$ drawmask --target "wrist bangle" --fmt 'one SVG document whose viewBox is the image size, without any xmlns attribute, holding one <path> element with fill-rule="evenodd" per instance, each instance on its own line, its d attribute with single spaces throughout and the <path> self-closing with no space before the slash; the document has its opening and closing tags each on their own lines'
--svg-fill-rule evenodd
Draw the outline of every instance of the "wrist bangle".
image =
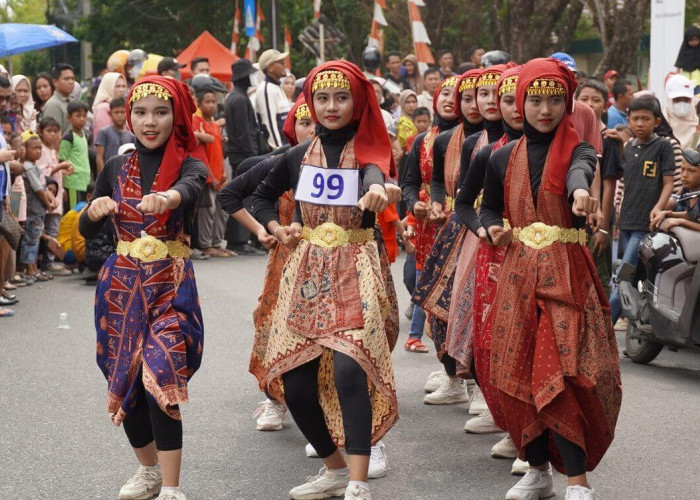
<svg viewBox="0 0 700 500">
<path fill-rule="evenodd" d="M 278 241 L 282 241 L 277 237 L 277 231 L 284 226 L 280 225 L 277 225 L 279 226 L 273 231 L 273 235 Z"/>
<path fill-rule="evenodd" d="M 170 207 L 171 198 L 170 195 L 166 192 L 156 192 L 155 194 L 162 197 L 166 199 L 167 205 L 169 209 Z"/>
</svg>

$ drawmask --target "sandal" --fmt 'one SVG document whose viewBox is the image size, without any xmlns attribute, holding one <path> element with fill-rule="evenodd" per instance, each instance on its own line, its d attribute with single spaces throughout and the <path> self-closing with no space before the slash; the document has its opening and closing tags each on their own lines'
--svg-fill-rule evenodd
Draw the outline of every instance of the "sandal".
<svg viewBox="0 0 700 500">
<path fill-rule="evenodd" d="M 16 290 L 18 287 L 15 285 L 14 285 L 8 281 L 7 281 L 3 284 L 3 288 L 6 290 Z"/>
<path fill-rule="evenodd" d="M 0 295 L 1 296 L 9 300 L 13 300 L 16 299 L 16 295 L 15 294 L 11 294 L 5 290 L 6 291 L 1 292 Z"/>
<path fill-rule="evenodd" d="M 23 287 L 28 285 L 26 281 L 27 280 L 24 280 L 20 274 L 15 274 L 15 275 L 10 281 L 11 284 L 19 287 Z"/>
<path fill-rule="evenodd" d="M 14 315 L 14 310 L 5 308 L 0 308 L 0 318 L 5 317 L 10 317 Z"/>
<path fill-rule="evenodd" d="M 220 258 L 226 258 L 231 257 L 231 256 L 220 248 L 214 247 L 208 247 L 210 248 L 202 249 L 202 253 L 211 257 Z"/>
<path fill-rule="evenodd" d="M 35 280 L 40 282 L 44 282 L 49 281 L 50 278 L 46 275 L 42 273 L 37 273 L 33 275 L 29 275 L 31 278 Z"/>
<path fill-rule="evenodd" d="M 416 353 L 429 353 L 429 348 L 422 343 L 420 339 L 410 338 L 406 341 L 405 350 Z"/>
</svg>

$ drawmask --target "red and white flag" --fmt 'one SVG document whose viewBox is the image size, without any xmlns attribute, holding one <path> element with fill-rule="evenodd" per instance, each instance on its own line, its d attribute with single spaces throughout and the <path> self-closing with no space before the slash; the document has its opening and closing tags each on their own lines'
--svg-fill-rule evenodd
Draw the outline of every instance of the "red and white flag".
<svg viewBox="0 0 700 500">
<path fill-rule="evenodd" d="M 285 33 L 284 52 L 290 54 L 292 41 L 291 35 L 289 29 L 285 25 Z M 285 59 L 285 68 L 291 72 L 291 58 L 289 54 Z"/>
<path fill-rule="evenodd" d="M 231 48 L 231 52 L 237 55 L 237 48 L 239 40 L 240 32 L 241 13 L 237 0 L 235 3 L 234 19 Z"/>
<path fill-rule="evenodd" d="M 421 0 L 408 0 L 409 16 L 411 22 L 414 50 L 417 57 L 421 74 L 427 69 L 429 64 L 434 64 L 435 60 L 429 47 L 431 43 L 420 14 L 419 7 L 424 7 L 425 3 Z"/>
<path fill-rule="evenodd" d="M 368 43 L 369 46 L 376 47 L 383 56 L 383 30 L 378 27 L 380 26 L 387 26 L 388 24 L 384 15 L 383 9 L 386 9 L 386 0 L 375 0 L 374 5 L 373 15 Z"/>
<path fill-rule="evenodd" d="M 314 18 L 317 19 L 320 17 L 321 11 L 321 0 L 313 0 L 314 14 Z"/>
</svg>

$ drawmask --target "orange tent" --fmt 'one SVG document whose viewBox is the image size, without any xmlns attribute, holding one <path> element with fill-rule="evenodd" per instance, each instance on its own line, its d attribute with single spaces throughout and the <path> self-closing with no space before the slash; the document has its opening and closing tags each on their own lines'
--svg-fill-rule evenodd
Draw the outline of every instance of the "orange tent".
<svg viewBox="0 0 700 500">
<path fill-rule="evenodd" d="M 234 54 L 207 31 L 206 30 L 176 57 L 179 63 L 188 65 L 180 70 L 183 80 L 192 77 L 189 65 L 190 61 L 197 57 L 206 57 L 209 59 L 212 76 L 226 82 L 230 81 L 232 75 L 231 64 L 239 58 Z"/>
</svg>

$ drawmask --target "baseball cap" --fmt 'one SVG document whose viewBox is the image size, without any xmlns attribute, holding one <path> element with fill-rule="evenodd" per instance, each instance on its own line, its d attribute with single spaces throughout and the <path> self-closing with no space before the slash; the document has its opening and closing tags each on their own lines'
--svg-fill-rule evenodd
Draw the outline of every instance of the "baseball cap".
<svg viewBox="0 0 700 500">
<path fill-rule="evenodd" d="M 258 60 L 260 70 L 264 72 L 267 68 L 267 67 L 276 62 L 283 61 L 290 54 L 287 52 L 282 52 L 282 53 L 275 49 L 268 49 L 262 53 Z"/>
<path fill-rule="evenodd" d="M 673 99 L 681 97 L 690 98 L 694 98 L 694 85 L 688 78 L 681 74 L 675 74 L 668 78 L 665 87 L 665 93 L 669 99 Z"/>
<path fill-rule="evenodd" d="M 157 73 L 160 74 L 165 71 L 172 70 L 178 70 L 186 66 L 185 64 L 180 64 L 175 58 L 169 57 L 163 57 L 159 62 L 157 66 Z"/>
<path fill-rule="evenodd" d="M 556 59 L 563 63 L 574 73 L 578 72 L 577 65 L 573 57 L 566 53 L 562 52 L 558 52 L 551 55 L 550 58 Z"/>
<path fill-rule="evenodd" d="M 611 69 L 607 71 L 606 71 L 604 75 L 604 80 L 606 80 L 613 77 L 619 77 L 619 73 L 615 70 Z"/>
</svg>

